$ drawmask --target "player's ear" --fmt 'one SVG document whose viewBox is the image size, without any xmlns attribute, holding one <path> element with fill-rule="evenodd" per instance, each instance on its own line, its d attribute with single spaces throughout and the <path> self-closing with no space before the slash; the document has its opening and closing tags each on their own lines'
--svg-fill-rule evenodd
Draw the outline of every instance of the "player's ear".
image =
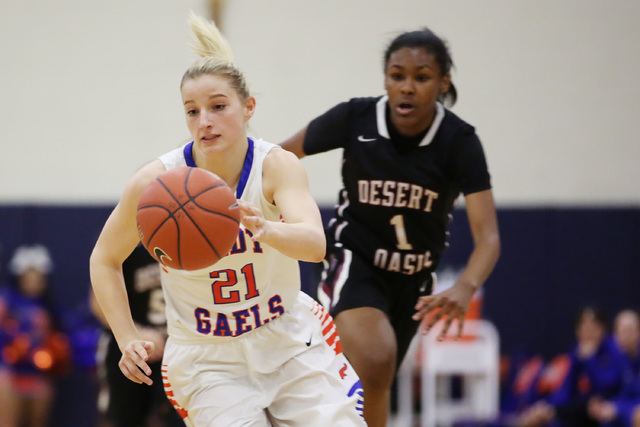
<svg viewBox="0 0 640 427">
<path fill-rule="evenodd" d="M 244 110 L 245 122 L 249 120 L 253 115 L 255 111 L 256 103 L 256 101 L 254 97 L 249 97 L 245 102 Z"/>
<path fill-rule="evenodd" d="M 451 83 L 451 74 L 447 74 L 441 78 L 440 91 L 441 94 L 445 94 L 449 91 Z"/>
</svg>

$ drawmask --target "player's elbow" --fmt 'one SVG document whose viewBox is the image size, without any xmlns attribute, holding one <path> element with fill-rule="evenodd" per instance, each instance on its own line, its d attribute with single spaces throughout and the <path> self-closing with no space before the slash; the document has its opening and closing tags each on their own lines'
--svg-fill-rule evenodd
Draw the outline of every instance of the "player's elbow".
<svg viewBox="0 0 640 427">
<path fill-rule="evenodd" d="M 90 277 L 93 284 L 95 278 L 101 274 L 104 270 L 106 268 L 110 266 L 110 262 L 104 249 L 98 243 L 91 252 L 89 259 L 89 263 Z"/>
<path fill-rule="evenodd" d="M 310 257 L 309 262 L 318 263 L 323 261 L 325 257 L 326 253 L 326 243 L 325 245 L 324 241 L 322 245 L 317 245 L 318 247 L 312 252 Z"/>
<path fill-rule="evenodd" d="M 326 252 L 326 239 L 323 231 L 321 230 L 310 235 L 306 247 L 304 259 L 300 259 L 303 261 L 317 263 L 322 262 L 325 256 Z"/>
<path fill-rule="evenodd" d="M 95 246 L 91 253 L 89 259 L 89 265 L 90 271 L 94 271 L 98 265 L 100 265 L 101 262 L 101 258 L 99 250 L 98 251 L 96 247 Z"/>
<path fill-rule="evenodd" d="M 500 257 L 501 251 L 501 240 L 498 232 L 495 232 L 490 239 L 496 259 Z"/>
</svg>

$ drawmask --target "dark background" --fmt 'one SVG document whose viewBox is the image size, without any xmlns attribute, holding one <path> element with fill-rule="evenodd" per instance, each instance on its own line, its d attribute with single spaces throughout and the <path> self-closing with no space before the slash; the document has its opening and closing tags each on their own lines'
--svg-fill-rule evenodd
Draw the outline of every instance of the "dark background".
<svg viewBox="0 0 640 427">
<path fill-rule="evenodd" d="M 502 244 L 502 254 L 497 266 L 484 287 L 482 316 L 493 322 L 499 330 L 502 354 L 508 354 L 523 350 L 541 355 L 547 359 L 566 350 L 572 344 L 574 319 L 581 306 L 594 303 L 612 317 L 623 308 L 640 308 L 640 291 L 636 271 L 640 256 L 640 208 L 550 208 L 499 208 L 498 215 Z M 100 328 L 89 312 L 87 302 L 89 287 L 89 255 L 101 229 L 113 206 L 80 206 L 0 205 L 0 260 L 4 266 L 17 246 L 29 243 L 42 243 L 50 249 L 55 265 L 50 281 L 56 304 L 61 314 L 63 328 L 70 337 L 74 352 L 74 369 L 58 381 L 58 393 L 51 425 L 91 426 L 95 424 L 97 391 L 96 368 L 93 357 Z M 462 268 L 473 246 L 464 210 L 456 209 L 451 226 L 450 246 L 442 259 L 441 268 Z M 318 265 L 302 263 L 303 289 L 314 296 Z M 332 208 L 322 209 L 325 221 L 332 215 Z M 0 277 L 4 283 L 8 279 L 6 269 L 1 268 Z"/>
</svg>

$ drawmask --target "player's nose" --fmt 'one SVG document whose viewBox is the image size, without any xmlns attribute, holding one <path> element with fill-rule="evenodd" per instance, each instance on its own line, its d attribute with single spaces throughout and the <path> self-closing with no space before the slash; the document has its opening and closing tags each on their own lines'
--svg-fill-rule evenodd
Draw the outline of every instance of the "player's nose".
<svg viewBox="0 0 640 427">
<path fill-rule="evenodd" d="M 204 129 L 204 128 L 208 128 L 213 126 L 214 122 L 214 116 L 211 112 L 206 111 L 200 114 L 200 127 Z"/>
<path fill-rule="evenodd" d="M 405 93 L 411 93 L 415 92 L 415 83 L 413 79 L 409 78 L 406 78 L 402 83 L 401 90 Z"/>
</svg>

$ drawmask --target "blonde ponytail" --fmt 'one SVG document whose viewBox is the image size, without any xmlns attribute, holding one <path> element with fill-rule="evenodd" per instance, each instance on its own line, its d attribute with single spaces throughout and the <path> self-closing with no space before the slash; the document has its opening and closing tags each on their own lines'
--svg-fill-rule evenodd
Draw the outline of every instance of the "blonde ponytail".
<svg viewBox="0 0 640 427">
<path fill-rule="evenodd" d="M 189 26 L 192 32 L 193 42 L 191 46 L 195 53 L 202 57 L 215 57 L 230 62 L 234 62 L 234 58 L 229 44 L 225 37 L 220 32 L 215 24 L 200 17 L 191 12 L 188 21 Z"/>
<path fill-rule="evenodd" d="M 187 70 L 183 76 L 180 87 L 182 88 L 185 81 L 197 78 L 203 75 L 212 75 L 224 77 L 237 92 L 241 99 L 245 100 L 249 98 L 250 94 L 243 74 L 233 63 L 234 58 L 229 44 L 225 38 L 220 32 L 214 23 L 197 16 L 191 12 L 188 23 L 192 32 L 193 41 L 190 47 L 202 58 L 197 61 Z"/>
</svg>

